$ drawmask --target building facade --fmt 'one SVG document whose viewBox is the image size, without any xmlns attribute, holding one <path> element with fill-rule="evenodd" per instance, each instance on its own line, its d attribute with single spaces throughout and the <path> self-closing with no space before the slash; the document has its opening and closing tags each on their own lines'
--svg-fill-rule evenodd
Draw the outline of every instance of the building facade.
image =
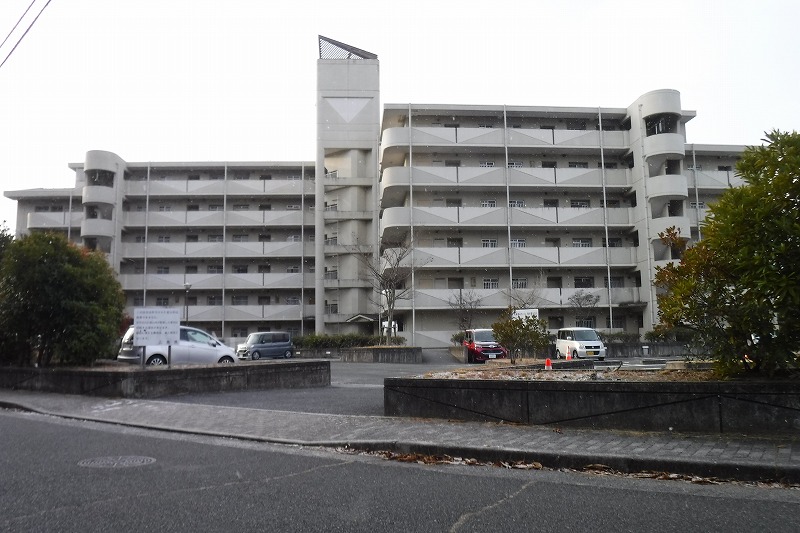
<svg viewBox="0 0 800 533">
<path fill-rule="evenodd" d="M 107 253 L 125 291 L 130 315 L 137 306 L 181 306 L 183 319 L 232 342 L 256 330 L 289 330 L 296 334 L 377 332 L 386 308 L 369 266 L 379 264 L 383 253 L 402 257 L 404 297 L 396 302 L 394 317 L 399 334 L 416 346 L 447 346 L 466 312 L 475 327 L 489 327 L 508 306 L 537 308 L 549 327 L 583 326 L 642 334 L 658 323 L 654 275 L 657 267 L 679 257 L 661 242 L 658 234 L 673 226 L 687 242 L 701 238 L 706 206 L 729 187 L 741 184 L 733 169 L 743 146 L 686 144 L 686 124 L 696 113 L 682 109 L 677 90 L 647 92 L 626 108 L 386 104 L 380 117 L 378 56 L 321 36 L 319 41 L 316 157 L 312 162 L 170 163 L 129 163 L 111 152 L 89 151 L 83 163 L 70 165 L 76 176 L 73 188 L 7 191 L 4 195 L 18 202 L 17 235 L 44 230 L 63 232 L 73 241 Z"/>
</svg>

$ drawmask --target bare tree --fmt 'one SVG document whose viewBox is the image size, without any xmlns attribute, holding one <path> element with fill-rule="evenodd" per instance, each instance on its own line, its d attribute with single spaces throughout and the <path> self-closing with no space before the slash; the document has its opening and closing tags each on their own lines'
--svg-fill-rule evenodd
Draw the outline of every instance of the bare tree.
<svg viewBox="0 0 800 533">
<path fill-rule="evenodd" d="M 390 344 L 390 338 L 393 332 L 394 314 L 397 301 L 410 298 L 411 289 L 409 281 L 412 273 L 412 267 L 410 259 L 413 247 L 402 243 L 383 243 L 381 247 L 381 253 L 377 260 L 370 254 L 367 247 L 356 246 L 354 251 L 373 289 L 370 301 L 376 305 L 379 310 L 378 322 L 381 327 L 381 336 L 385 336 L 381 322 L 385 309 L 387 326 L 385 331 L 386 345 Z"/>
<path fill-rule="evenodd" d="M 579 312 L 594 308 L 600 299 L 600 295 L 593 294 L 583 289 L 580 289 L 567 299 L 567 300 L 572 308 L 577 312 Z"/>
<path fill-rule="evenodd" d="M 471 289 L 458 289 L 453 291 L 453 295 L 448 300 L 448 304 L 456 313 L 458 323 L 458 327 L 461 332 L 472 328 L 473 321 L 482 300 L 475 290 Z"/>
<path fill-rule="evenodd" d="M 507 289 L 503 291 L 509 302 L 509 306 L 518 309 L 536 308 L 542 294 L 543 280 L 543 274 L 540 272 L 534 276 L 534 278 L 528 280 L 528 285 L 532 288 L 515 288 Z"/>
</svg>

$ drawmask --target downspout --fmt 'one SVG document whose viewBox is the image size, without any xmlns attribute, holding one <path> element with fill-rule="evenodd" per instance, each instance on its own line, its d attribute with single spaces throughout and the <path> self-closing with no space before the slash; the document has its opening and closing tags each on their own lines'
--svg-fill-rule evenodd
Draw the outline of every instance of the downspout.
<svg viewBox="0 0 800 533">
<path fill-rule="evenodd" d="M 605 239 L 605 259 L 607 271 L 607 281 L 606 285 L 607 291 L 609 318 L 609 329 L 613 329 L 614 324 L 613 319 L 613 313 L 611 283 L 610 252 L 609 248 L 608 213 L 606 182 L 606 171 L 604 159 L 604 133 L 602 123 L 602 112 L 600 107 L 598 107 L 599 133 L 601 168 L 602 193 L 603 199 L 603 216 Z"/>
<path fill-rule="evenodd" d="M 416 345 L 416 310 L 415 299 L 416 293 L 415 266 L 415 250 L 416 246 L 415 239 L 413 183 L 413 153 L 412 130 L 412 110 L 410 102 L 408 105 L 408 129 L 409 165 L 409 221 L 410 229 L 409 233 L 410 237 L 411 253 L 411 302 L 412 324 L 411 346 Z M 387 326 L 391 329 L 391 323 Z"/>
<path fill-rule="evenodd" d="M 504 155 L 505 159 L 504 170 L 504 178 L 506 193 L 506 201 L 505 205 L 506 217 L 507 241 L 507 256 L 509 276 L 509 307 L 513 302 L 513 270 L 511 240 L 511 218 L 510 195 L 509 177 L 508 168 L 509 162 L 508 149 L 507 109 L 505 103 L 503 106 L 503 123 L 504 145 Z"/>
</svg>

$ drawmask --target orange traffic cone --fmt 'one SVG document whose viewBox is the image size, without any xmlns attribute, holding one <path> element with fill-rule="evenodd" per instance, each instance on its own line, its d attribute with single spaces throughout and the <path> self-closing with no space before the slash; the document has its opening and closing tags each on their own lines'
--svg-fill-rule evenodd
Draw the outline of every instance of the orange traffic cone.
<svg viewBox="0 0 800 533">
<path fill-rule="evenodd" d="M 547 358 L 545 362 L 545 369 L 548 370 L 552 370 L 552 363 L 550 358 Z"/>
<path fill-rule="evenodd" d="M 566 355 L 566 360 L 569 361 L 572 359 L 572 356 L 570 352 L 567 352 Z"/>
</svg>

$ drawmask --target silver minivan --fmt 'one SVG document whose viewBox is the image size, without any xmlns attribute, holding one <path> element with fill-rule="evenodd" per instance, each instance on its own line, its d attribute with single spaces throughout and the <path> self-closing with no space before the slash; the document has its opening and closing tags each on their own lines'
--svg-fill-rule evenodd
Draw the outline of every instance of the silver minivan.
<svg viewBox="0 0 800 533">
<path fill-rule="evenodd" d="M 236 362 L 236 355 L 233 349 L 225 345 L 220 341 L 205 331 L 195 328 L 180 325 L 180 340 L 170 350 L 168 346 L 147 346 L 144 350 L 146 365 L 166 365 L 169 359 L 172 364 L 199 364 L 232 363 Z M 123 337 L 117 360 L 124 362 L 141 364 L 143 347 L 133 346 L 134 326 L 131 326 Z"/>
<path fill-rule="evenodd" d="M 258 360 L 262 358 L 291 358 L 294 351 L 294 346 L 292 342 L 290 332 L 274 331 L 272 332 L 258 332 L 250 334 L 244 343 L 237 346 L 237 356 L 240 359 Z"/>
</svg>

